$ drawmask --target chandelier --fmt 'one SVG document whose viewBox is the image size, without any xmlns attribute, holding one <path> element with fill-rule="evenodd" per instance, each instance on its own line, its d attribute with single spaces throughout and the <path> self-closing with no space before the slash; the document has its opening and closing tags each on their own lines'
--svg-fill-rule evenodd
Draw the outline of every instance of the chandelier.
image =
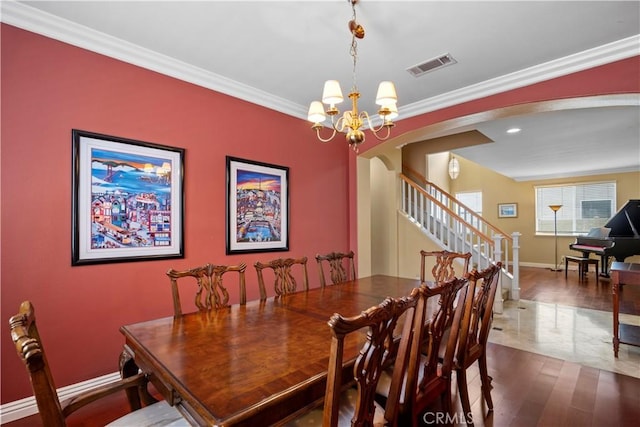
<svg viewBox="0 0 640 427">
<path fill-rule="evenodd" d="M 391 81 L 383 81 L 379 85 L 375 103 L 379 106 L 378 114 L 383 122 L 377 127 L 373 127 L 369 114 L 365 111 L 359 112 L 357 103 L 360 96 L 356 83 L 357 47 L 357 39 L 363 39 L 366 31 L 356 20 L 355 6 L 358 0 L 348 0 L 352 8 L 352 19 L 347 23 L 352 36 L 350 52 L 353 62 L 353 84 L 348 97 L 351 101 L 351 110 L 344 112 L 341 116 L 336 106 L 344 100 L 339 82 L 335 80 L 329 80 L 325 82 L 322 98 L 322 102 L 318 101 L 311 102 L 308 114 L 308 120 L 313 123 L 312 127 L 316 132 L 318 139 L 323 142 L 327 142 L 333 139 L 337 133 L 344 133 L 349 146 L 357 152 L 359 145 L 365 141 L 365 134 L 362 129 L 366 125 L 378 140 L 386 140 L 390 135 L 390 130 L 394 126 L 393 119 L 398 116 L 397 104 L 397 97 L 394 85 Z M 328 138 L 323 138 L 320 133 L 327 115 L 329 116 L 332 133 Z M 323 102 L 327 106 L 326 111 Z"/>
</svg>

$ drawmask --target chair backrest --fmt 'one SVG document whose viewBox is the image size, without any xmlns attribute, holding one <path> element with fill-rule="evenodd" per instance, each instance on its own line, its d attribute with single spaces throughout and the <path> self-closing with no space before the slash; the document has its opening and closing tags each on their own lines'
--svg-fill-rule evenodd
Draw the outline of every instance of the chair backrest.
<svg viewBox="0 0 640 427">
<path fill-rule="evenodd" d="M 366 339 L 355 362 L 353 370 L 353 379 L 357 387 L 355 410 L 351 422 L 351 426 L 372 426 L 375 412 L 374 400 L 377 384 L 390 356 L 389 348 L 397 338 L 396 334 L 399 320 L 406 313 L 404 318 L 403 335 L 412 329 L 412 323 L 418 299 L 419 290 L 416 288 L 410 296 L 401 298 L 386 298 L 383 302 L 364 311 L 357 316 L 346 318 L 337 313 L 332 316 L 328 323 L 332 333 L 329 365 L 323 415 L 323 426 L 337 426 L 340 409 L 340 399 L 342 384 L 351 382 L 342 380 L 343 368 L 343 352 L 345 345 L 345 339 L 349 334 L 366 329 Z M 394 416 L 393 407 L 398 404 L 388 399 L 385 410 L 385 418 Z M 397 367 L 398 375 L 394 372 L 393 378 L 403 382 L 403 366 L 396 360 L 394 368 Z"/>
<path fill-rule="evenodd" d="M 436 398 L 440 398 L 450 387 L 450 381 L 460 325 L 464 312 L 470 310 L 471 305 L 467 298 L 470 282 L 465 278 L 453 278 L 434 287 L 423 285 L 419 288 L 421 297 L 416 308 L 416 317 L 413 323 L 414 327 L 410 344 L 401 340 L 397 360 L 407 360 L 405 373 L 406 382 L 392 382 L 389 393 L 389 399 L 401 401 L 398 411 L 408 417 L 414 417 Z M 428 317 L 428 306 L 433 307 L 432 299 L 437 299 L 437 309 L 429 321 Z M 425 326 L 427 330 L 426 356 L 422 355 L 424 348 Z M 440 346 L 445 344 L 446 340 L 444 355 L 439 355 Z"/>
<path fill-rule="evenodd" d="M 172 290 L 175 316 L 182 316 L 182 306 L 180 300 L 180 294 L 178 286 L 178 279 L 191 277 L 197 286 L 194 298 L 195 305 L 200 311 L 223 308 L 229 306 L 229 293 L 223 282 L 223 276 L 229 272 L 238 272 L 239 300 L 241 305 L 246 304 L 246 293 L 245 276 L 246 264 L 242 263 L 238 265 L 216 265 L 208 263 L 202 266 L 196 267 L 189 270 L 179 271 L 172 269 L 168 270 L 166 274 L 170 279 Z"/>
<path fill-rule="evenodd" d="M 479 272 L 474 269 L 468 276 L 470 281 L 475 282 L 475 295 L 471 296 L 472 300 L 472 308 L 465 315 L 461 324 L 458 349 L 456 356 L 456 363 L 460 366 L 465 368 L 478 358 L 486 346 L 491 326 L 493 316 L 492 312 L 498 284 L 500 278 L 502 263 L 498 262 Z"/>
<path fill-rule="evenodd" d="M 297 291 L 297 282 L 294 274 L 292 270 L 295 265 L 300 265 L 302 283 L 302 287 L 305 291 L 309 289 L 308 283 L 307 262 L 307 256 L 300 258 L 281 258 L 270 261 L 266 263 L 256 262 L 254 264 L 257 274 L 261 300 L 265 300 L 267 296 L 266 288 L 264 280 L 263 269 L 272 269 L 274 274 L 274 289 L 277 296 L 289 294 Z"/>
<path fill-rule="evenodd" d="M 440 251 L 428 251 L 420 250 L 421 260 L 420 278 L 421 282 L 425 282 L 426 278 L 427 258 L 432 258 L 434 263 L 431 272 L 436 284 L 456 277 L 455 269 L 453 264 L 456 260 L 464 262 L 457 277 L 462 277 L 468 272 L 470 259 L 473 255 L 469 252 L 465 253 L 451 252 L 446 250 Z"/>
<path fill-rule="evenodd" d="M 316 255 L 317 262 L 321 287 L 326 287 L 326 280 L 323 265 L 324 263 L 328 263 L 329 267 L 329 274 L 333 285 L 348 281 L 355 280 L 354 251 L 348 253 L 332 252 L 325 255 Z"/>
<path fill-rule="evenodd" d="M 25 364 L 28 371 L 39 412 L 43 421 L 48 426 L 66 426 L 65 419 L 47 361 L 44 349 L 37 328 L 34 308 L 30 301 L 25 301 L 21 305 L 18 313 L 10 318 L 11 336 L 16 348 L 17 354 Z"/>
</svg>

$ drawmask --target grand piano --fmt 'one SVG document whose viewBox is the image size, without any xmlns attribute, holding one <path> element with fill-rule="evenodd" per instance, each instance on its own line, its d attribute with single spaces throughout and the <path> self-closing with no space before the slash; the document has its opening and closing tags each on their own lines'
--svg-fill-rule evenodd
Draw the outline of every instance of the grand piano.
<svg viewBox="0 0 640 427">
<path fill-rule="evenodd" d="M 570 249 L 582 252 L 583 257 L 588 257 L 591 252 L 601 257 L 601 276 L 605 277 L 609 277 L 609 259 L 614 257 L 616 261 L 624 262 L 625 258 L 635 255 L 640 255 L 640 235 L 638 232 L 640 229 L 640 200 L 636 199 L 631 199 L 604 225 L 604 229 L 600 228 L 593 229 L 587 236 L 579 236 L 574 243 L 569 245 Z"/>
</svg>

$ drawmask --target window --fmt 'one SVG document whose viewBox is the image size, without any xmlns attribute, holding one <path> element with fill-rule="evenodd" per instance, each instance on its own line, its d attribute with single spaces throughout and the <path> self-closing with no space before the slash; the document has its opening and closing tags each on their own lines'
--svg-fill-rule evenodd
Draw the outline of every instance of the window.
<svg viewBox="0 0 640 427">
<path fill-rule="evenodd" d="M 557 220 L 557 231 L 559 235 L 576 235 L 588 233 L 593 227 L 602 227 L 608 221 L 615 211 L 616 203 L 616 182 L 594 182 L 590 183 L 549 186 L 535 186 L 536 200 L 536 234 L 554 234 L 556 225 L 553 221 Z M 554 218 L 554 211 L 548 207 L 552 205 L 563 205 L 557 212 L 557 218 Z"/>
<path fill-rule="evenodd" d="M 473 212 L 475 212 L 478 216 L 482 216 L 482 192 L 466 192 L 462 193 L 456 193 L 455 196 L 458 201 L 467 207 Z M 477 218 L 467 214 L 467 210 L 463 207 L 458 205 L 457 208 L 457 214 L 473 225 L 473 226 L 478 227 L 478 222 Z"/>
<path fill-rule="evenodd" d="M 608 218 L 612 216 L 611 203 L 609 200 L 582 200 L 581 203 L 582 218 L 587 219 Z"/>
</svg>

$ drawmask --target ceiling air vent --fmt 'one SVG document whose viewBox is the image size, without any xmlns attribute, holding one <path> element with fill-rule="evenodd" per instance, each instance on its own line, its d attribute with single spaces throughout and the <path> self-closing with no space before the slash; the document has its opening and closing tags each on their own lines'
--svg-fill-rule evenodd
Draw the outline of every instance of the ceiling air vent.
<svg viewBox="0 0 640 427">
<path fill-rule="evenodd" d="M 415 77 L 418 77 L 424 74 L 435 70 L 441 68 L 458 63 L 449 53 L 443 55 L 426 61 L 417 65 L 411 67 L 406 70 Z"/>
</svg>

